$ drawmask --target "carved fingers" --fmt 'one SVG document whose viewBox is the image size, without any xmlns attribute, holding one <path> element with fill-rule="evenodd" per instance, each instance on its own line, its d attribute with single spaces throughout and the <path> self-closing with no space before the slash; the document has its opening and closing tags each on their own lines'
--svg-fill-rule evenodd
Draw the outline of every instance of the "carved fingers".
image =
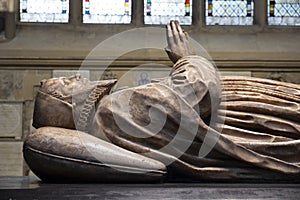
<svg viewBox="0 0 300 200">
<path fill-rule="evenodd" d="M 177 60 L 185 56 L 194 54 L 193 48 L 190 45 L 188 33 L 183 30 L 180 25 L 178 21 L 173 21 L 173 20 L 167 25 L 166 29 L 167 37 L 167 41 L 168 47 L 167 45 L 166 52 L 167 52 L 169 57 L 173 62 L 173 63 L 177 62 Z"/>
</svg>

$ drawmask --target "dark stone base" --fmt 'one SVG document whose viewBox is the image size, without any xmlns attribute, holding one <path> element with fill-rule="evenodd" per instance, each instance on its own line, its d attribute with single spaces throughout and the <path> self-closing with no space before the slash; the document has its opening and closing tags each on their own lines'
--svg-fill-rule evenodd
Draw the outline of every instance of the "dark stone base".
<svg viewBox="0 0 300 200">
<path fill-rule="evenodd" d="M 299 199 L 300 195 L 300 184 L 256 184 L 234 183 L 230 184 L 216 183 L 179 183 L 157 184 L 48 184 L 40 182 L 36 177 L 0 177 L 0 199 L 55 199 L 128 199 L 204 199 Z"/>
</svg>

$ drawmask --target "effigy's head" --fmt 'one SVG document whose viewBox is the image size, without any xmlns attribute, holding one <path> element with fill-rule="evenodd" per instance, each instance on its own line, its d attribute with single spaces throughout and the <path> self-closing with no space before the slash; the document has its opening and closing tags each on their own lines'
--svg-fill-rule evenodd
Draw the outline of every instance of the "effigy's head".
<svg viewBox="0 0 300 200">
<path fill-rule="evenodd" d="M 93 115 L 95 107 L 103 97 L 108 94 L 113 86 L 116 82 L 116 80 L 112 80 L 90 81 L 85 78 L 83 78 L 78 74 L 68 77 L 52 78 L 47 80 L 43 80 L 38 91 L 35 99 L 35 103 L 33 119 L 33 127 L 38 128 L 48 126 L 59 127 L 73 129 L 84 129 L 88 124 L 87 120 Z"/>
<path fill-rule="evenodd" d="M 87 89 L 91 84 L 93 82 L 91 82 L 86 79 L 81 77 L 80 74 L 76 74 L 76 75 L 68 77 L 53 78 L 51 79 L 41 81 L 40 91 L 62 100 L 69 101 L 69 103 L 72 99 L 71 98 L 73 93 L 76 92 Z"/>
</svg>

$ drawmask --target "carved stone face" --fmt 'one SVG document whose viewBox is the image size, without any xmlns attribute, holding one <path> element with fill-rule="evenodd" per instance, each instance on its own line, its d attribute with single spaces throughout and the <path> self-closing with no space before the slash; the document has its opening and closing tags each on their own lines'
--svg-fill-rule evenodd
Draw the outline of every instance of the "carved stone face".
<svg viewBox="0 0 300 200">
<path fill-rule="evenodd" d="M 52 78 L 41 82 L 40 89 L 36 97 L 33 121 L 34 127 L 39 128 L 37 127 L 49 126 L 60 127 L 73 129 L 75 128 L 74 121 L 81 120 L 81 112 L 83 112 L 83 108 L 97 105 L 103 96 L 108 94 L 113 86 L 116 82 L 116 80 L 112 80 L 90 81 L 84 78 L 83 78 L 79 74 L 72 76 L 68 77 Z M 93 114 L 92 110 L 84 110 L 87 114 L 91 115 Z M 92 105 L 85 106 L 90 103 Z"/>
<path fill-rule="evenodd" d="M 96 82 L 92 82 L 86 79 L 87 78 L 82 78 L 80 74 L 76 74 L 76 75 L 68 77 L 53 78 L 45 81 L 42 81 L 41 84 L 40 90 L 45 93 L 49 94 L 58 98 L 65 98 L 70 96 L 75 93 L 77 93 L 83 90 L 87 90 L 95 86 Z"/>
</svg>

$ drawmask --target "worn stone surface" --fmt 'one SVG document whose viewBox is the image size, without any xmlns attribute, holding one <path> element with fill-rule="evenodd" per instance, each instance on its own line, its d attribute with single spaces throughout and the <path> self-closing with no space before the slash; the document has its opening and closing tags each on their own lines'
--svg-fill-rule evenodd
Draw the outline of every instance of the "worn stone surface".
<svg viewBox="0 0 300 200">
<path fill-rule="evenodd" d="M 34 85 L 38 85 L 42 79 L 46 79 L 51 78 L 51 75 L 50 71 L 44 70 L 36 71 L 38 70 L 0 70 L 0 99 L 7 100 L 33 100 L 34 97 L 33 90 Z"/>
<path fill-rule="evenodd" d="M 0 166 L 0 176 L 22 176 L 23 174 L 23 157 L 22 150 L 23 142 L 19 141 L 5 141 L 7 142 L 2 141 L 1 143 L 0 141 L 0 161 L 1 159 Z"/>
<path fill-rule="evenodd" d="M 251 71 L 220 71 L 220 75 L 223 76 L 247 76 L 251 77 L 252 75 Z"/>
<path fill-rule="evenodd" d="M 39 85 L 41 80 L 51 78 L 51 70 L 27 70 L 23 72 L 23 76 L 22 89 L 19 90 L 17 96 L 18 99 L 29 100 L 33 100 L 34 98 L 34 89 L 33 91 L 34 86 Z"/>
<path fill-rule="evenodd" d="M 255 71 L 252 73 L 254 77 L 264 78 L 281 81 L 286 82 L 294 83 L 296 84 L 300 84 L 300 72 L 286 72 L 282 71 L 266 72 L 255 72 Z"/>
<path fill-rule="evenodd" d="M 52 75 L 53 78 L 66 77 L 68 77 L 79 73 L 80 75 L 81 73 L 81 76 L 90 80 L 90 74 L 89 70 L 53 70 Z"/>
<path fill-rule="evenodd" d="M 0 102 L 0 138 L 16 138 L 20 139 L 22 136 L 22 115 L 23 117 L 22 109 L 22 102 Z"/>
<path fill-rule="evenodd" d="M 14 93 L 15 87 L 14 80 L 13 71 L 2 71 L 1 69 L 0 78 L 0 99 L 10 99 L 14 98 Z"/>
</svg>

